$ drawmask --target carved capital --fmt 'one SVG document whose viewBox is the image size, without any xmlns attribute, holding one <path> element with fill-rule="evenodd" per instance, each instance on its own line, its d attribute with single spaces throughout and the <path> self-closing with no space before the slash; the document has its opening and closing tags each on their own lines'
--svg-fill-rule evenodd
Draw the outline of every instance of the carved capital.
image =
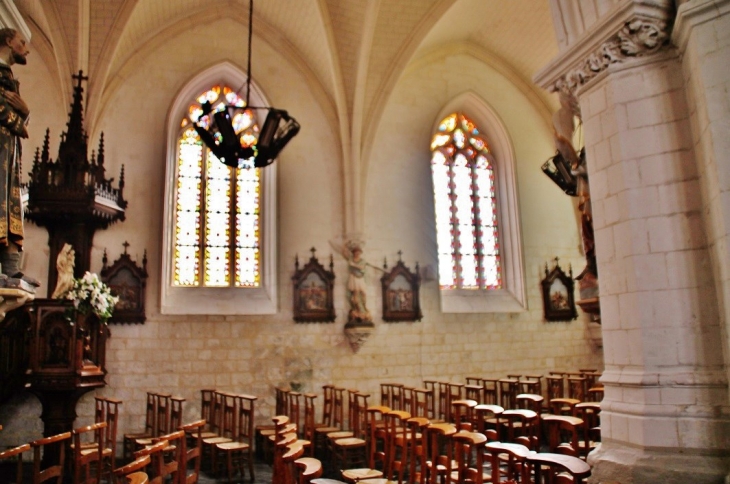
<svg viewBox="0 0 730 484">
<path fill-rule="evenodd" d="M 637 19 L 627 22 L 615 35 L 590 54 L 586 59 L 556 81 L 551 91 L 573 91 L 613 64 L 623 62 L 630 58 L 649 55 L 661 49 L 669 41 L 669 31 L 667 23 L 662 21 Z"/>
<path fill-rule="evenodd" d="M 534 76 L 534 81 L 540 86 L 552 92 L 572 93 L 610 67 L 637 58 L 651 56 L 665 49 L 669 44 L 674 16 L 674 7 L 672 3 L 658 0 L 627 0 L 621 2 L 599 22 L 549 64 Z"/>
</svg>

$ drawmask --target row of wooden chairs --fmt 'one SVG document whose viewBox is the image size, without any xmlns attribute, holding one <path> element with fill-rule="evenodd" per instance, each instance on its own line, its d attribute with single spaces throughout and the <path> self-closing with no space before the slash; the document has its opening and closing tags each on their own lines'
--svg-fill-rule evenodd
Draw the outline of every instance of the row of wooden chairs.
<svg viewBox="0 0 730 484">
<path fill-rule="evenodd" d="M 123 458 L 128 461 L 136 451 L 143 447 L 151 444 L 153 438 L 168 434 L 179 427 L 182 423 L 184 398 L 156 392 L 147 392 L 146 400 L 144 429 L 139 432 L 127 433 L 123 435 Z"/>
<path fill-rule="evenodd" d="M 23 452 L 34 450 L 33 483 L 64 478 L 64 471 L 70 473 L 73 484 L 94 483 L 103 477 L 107 480 L 115 466 L 117 426 L 121 401 L 97 395 L 95 399 L 95 423 L 77 428 L 72 431 L 37 440 L 0 453 L 0 460 L 18 460 L 14 471 L 16 482 L 23 482 L 23 467 L 22 462 Z M 41 453 L 46 456 L 41 461 Z"/>
<path fill-rule="evenodd" d="M 254 434 L 255 404 L 257 397 L 244 394 L 237 394 L 209 389 L 202 389 L 201 394 L 201 417 L 208 422 L 202 434 L 202 459 L 214 476 L 220 474 L 224 468 L 229 482 L 237 475 L 243 478 L 247 469 L 252 482 L 254 478 Z"/>
<path fill-rule="evenodd" d="M 583 461 L 574 456 L 552 453 L 536 453 L 527 446 L 515 443 L 504 443 L 494 440 L 498 434 L 493 429 L 485 433 L 473 431 L 471 423 L 463 422 L 458 425 L 450 423 L 432 423 L 424 417 L 411 417 L 407 411 L 394 411 L 382 406 L 369 408 L 370 457 L 369 468 L 344 468 L 341 473 L 346 482 L 355 483 L 362 480 L 381 479 L 385 482 L 395 481 L 413 484 L 466 483 L 480 484 L 486 481 L 500 482 L 506 473 L 508 479 L 528 479 L 528 475 L 539 475 L 543 464 L 549 466 L 551 474 L 556 474 L 558 470 L 569 472 L 576 483 L 590 475 L 590 467 Z M 506 454 L 505 447 L 516 454 L 508 460 L 507 469 L 500 457 Z M 491 467 L 485 475 L 485 458 L 491 454 Z M 521 440 L 529 445 L 529 439 Z M 534 482 L 529 479 L 518 482 Z"/>
<path fill-rule="evenodd" d="M 299 430 L 287 415 L 278 415 L 273 417 L 274 432 L 272 435 L 274 443 L 272 484 L 327 484 L 330 479 L 319 479 L 323 472 L 323 467 L 320 460 L 309 456 L 304 456 L 306 450 L 312 446 L 312 442 L 298 437 Z"/>
<path fill-rule="evenodd" d="M 136 451 L 132 462 L 113 471 L 115 484 L 126 484 L 130 482 L 147 482 L 148 478 L 150 484 L 197 484 L 200 474 L 202 447 L 202 436 L 203 428 L 206 424 L 205 420 L 200 420 L 183 425 L 173 432 L 153 438 L 152 443 Z"/>
</svg>

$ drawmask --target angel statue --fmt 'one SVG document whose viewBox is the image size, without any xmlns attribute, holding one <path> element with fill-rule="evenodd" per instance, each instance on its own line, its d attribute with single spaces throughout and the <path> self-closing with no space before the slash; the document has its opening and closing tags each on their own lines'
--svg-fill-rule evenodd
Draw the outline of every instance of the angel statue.
<svg viewBox="0 0 730 484">
<path fill-rule="evenodd" d="M 58 255 L 56 264 L 58 276 L 56 287 L 51 297 L 53 299 L 62 299 L 68 291 L 73 288 L 74 282 L 75 251 L 71 245 L 66 242 Z"/>
<path fill-rule="evenodd" d="M 332 247 L 344 257 L 348 263 L 347 296 L 350 307 L 348 322 L 365 323 L 372 323 L 372 317 L 366 305 L 366 288 L 365 281 L 366 269 L 368 266 L 376 269 L 382 271 L 382 269 L 369 263 L 362 257 L 363 251 L 360 243 L 353 241 L 349 241 L 341 246 L 330 241 Z"/>
</svg>

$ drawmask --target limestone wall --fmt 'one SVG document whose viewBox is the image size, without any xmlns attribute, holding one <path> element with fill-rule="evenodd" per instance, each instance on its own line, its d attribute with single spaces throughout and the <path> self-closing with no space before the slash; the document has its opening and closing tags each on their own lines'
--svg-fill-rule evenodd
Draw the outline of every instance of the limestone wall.
<svg viewBox="0 0 730 484">
<path fill-rule="evenodd" d="M 420 323 L 382 323 L 378 273 L 368 274 L 368 304 L 376 319 L 376 332 L 356 355 L 344 339 L 346 266 L 340 258 L 335 258 L 337 322 L 330 324 L 294 324 L 291 285 L 295 254 L 305 258 L 313 245 L 320 260 L 330 257 L 329 241 L 342 235 L 344 205 L 342 151 L 337 122 L 316 95 L 316 88 L 283 57 L 261 42 L 257 46 L 255 79 L 276 106 L 284 107 L 300 121 L 302 130 L 277 161 L 279 181 L 278 253 L 279 313 L 269 316 L 167 316 L 159 314 L 160 267 L 167 115 L 176 93 L 197 72 L 224 60 L 244 67 L 245 51 L 222 41 L 207 59 L 179 53 L 194 52 L 194 40 L 214 28 L 218 40 L 236 36 L 234 23 L 223 21 L 204 27 L 197 27 L 133 58 L 105 97 L 98 125 L 89 128 L 92 146 L 104 130 L 108 173 L 115 173 L 126 164 L 125 198 L 129 201 L 127 220 L 95 235 L 91 268 L 98 272 L 104 248 L 114 261 L 127 240 L 133 259 L 148 251 L 147 323 L 135 326 L 113 326 L 107 354 L 108 386 L 97 392 L 123 400 L 119 433 L 142 428 L 145 391 L 169 392 L 187 398 L 186 421 L 199 415 L 199 390 L 209 387 L 258 395 L 257 418 L 265 421 L 273 412 L 274 386 L 302 382 L 302 390 L 318 392 L 328 382 L 371 392 L 374 403 L 379 382 L 389 381 L 419 386 L 426 377 L 463 382 L 466 375 L 503 377 L 508 373 L 542 373 L 552 369 L 601 368 L 602 355 L 587 339 L 586 316 L 570 323 L 544 323 L 539 285 L 546 263 L 558 255 L 563 267 L 580 271 L 584 264 L 573 203 L 539 169 L 554 151 L 544 109 L 498 71 L 472 55 L 456 55 L 409 69 L 390 96 L 374 135 L 363 179 L 365 257 L 374 264 L 395 263 L 399 249 L 406 264 L 436 267 L 428 143 L 440 109 L 456 96 L 471 90 L 493 110 L 507 129 L 516 157 L 517 188 L 523 236 L 524 276 L 528 299 L 527 311 L 511 314 L 442 314 L 439 305 L 437 281 L 425 280 L 420 293 L 424 316 Z M 0 423 L 13 431 L 0 433 L 0 447 L 37 437 L 37 420 L 39 407 L 25 398 L 0 407 Z M 55 128 L 51 139 L 56 141 L 67 114 L 58 107 L 58 93 L 37 91 L 31 99 L 35 123 Z M 29 230 L 27 272 L 45 280 L 47 271 L 47 239 L 43 228 Z M 79 403 L 79 423 L 91 421 L 93 400 L 91 393 Z M 54 82 L 49 73 L 35 66 L 35 83 Z M 42 141 L 36 129 L 25 145 L 27 154 Z"/>
</svg>

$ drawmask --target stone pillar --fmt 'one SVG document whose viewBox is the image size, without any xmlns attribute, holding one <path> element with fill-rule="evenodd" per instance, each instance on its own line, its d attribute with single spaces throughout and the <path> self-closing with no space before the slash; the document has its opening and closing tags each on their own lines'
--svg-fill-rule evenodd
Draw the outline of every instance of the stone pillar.
<svg viewBox="0 0 730 484">
<path fill-rule="evenodd" d="M 682 69 L 689 102 L 692 138 L 700 175 L 703 203 L 703 212 L 707 214 L 707 234 L 718 299 L 720 303 L 720 316 L 725 322 L 725 355 L 728 362 L 730 350 L 730 261 L 730 67 L 730 0 L 692 0 L 683 2 L 677 13 L 672 39 L 682 57 Z M 726 365 L 726 370 L 730 371 L 730 365 Z"/>
<path fill-rule="evenodd" d="M 602 380 L 606 387 L 601 416 L 602 445 L 588 458 L 593 467 L 592 482 L 651 483 L 721 483 L 727 473 L 730 430 L 726 369 L 722 346 L 723 325 L 713 276 L 701 190 L 701 173 L 692 141 L 690 115 L 680 57 L 668 42 L 674 13 L 672 1 L 624 1 L 577 43 L 536 76 L 536 81 L 544 88 L 566 90 L 578 97 L 584 126 L 586 157 L 593 208 L 605 361 Z"/>
</svg>

